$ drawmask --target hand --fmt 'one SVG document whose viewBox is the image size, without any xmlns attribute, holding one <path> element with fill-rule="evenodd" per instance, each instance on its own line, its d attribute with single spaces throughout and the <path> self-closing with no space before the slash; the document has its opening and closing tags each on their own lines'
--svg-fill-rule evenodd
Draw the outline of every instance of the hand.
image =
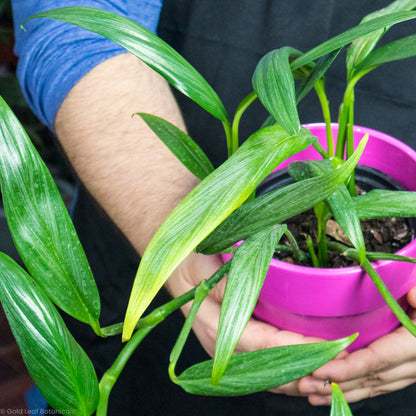
<svg viewBox="0 0 416 416">
<path fill-rule="evenodd" d="M 291 332 L 278 329 L 271 325 L 256 320 L 251 318 L 236 348 L 236 352 L 243 352 L 274 347 L 284 345 L 289 345 L 323 341 L 322 339 L 307 337 Z M 208 256 L 192 253 L 181 265 L 169 279 L 166 286 L 171 295 L 175 297 L 193 288 L 203 279 L 209 278 L 222 264 L 220 256 Z M 216 338 L 221 305 L 226 281 L 224 279 L 211 291 L 201 306 L 193 325 L 193 329 L 201 344 L 210 356 L 214 355 Z M 298 386 L 299 381 L 295 381 L 272 390 L 273 392 L 296 396 L 307 396 L 299 391 Z M 190 311 L 190 303 L 182 308 L 185 315 Z"/>
<path fill-rule="evenodd" d="M 316 371 L 310 376 L 305 377 L 299 381 L 299 391 L 308 395 L 310 403 L 314 405 L 331 405 L 331 385 L 329 381 L 335 382 L 339 384 L 348 402 L 353 402 L 402 389 L 416 382 L 416 339 L 404 327 L 400 327 L 391 333 L 375 341 L 367 347 L 346 355 L 342 358 L 334 359 Z M 416 287 L 409 292 L 407 296 L 410 307 L 409 315 L 416 322 Z"/>
</svg>

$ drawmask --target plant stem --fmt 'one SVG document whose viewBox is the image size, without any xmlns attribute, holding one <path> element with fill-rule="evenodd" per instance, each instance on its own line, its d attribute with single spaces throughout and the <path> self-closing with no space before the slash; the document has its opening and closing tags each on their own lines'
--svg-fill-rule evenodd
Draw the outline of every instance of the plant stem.
<svg viewBox="0 0 416 416">
<path fill-rule="evenodd" d="M 326 234 L 326 230 L 327 222 L 330 217 L 330 213 L 328 208 L 325 202 L 319 202 L 314 208 L 315 215 L 317 220 L 317 228 L 318 237 L 317 235 L 318 247 L 318 259 L 319 267 L 327 267 L 328 263 L 328 252 Z"/>
<path fill-rule="evenodd" d="M 368 259 L 366 259 L 362 266 L 370 277 L 380 293 L 394 314 L 398 319 L 403 326 L 414 336 L 416 336 L 416 326 L 410 318 L 397 302 L 392 295 L 378 274 L 373 267 Z M 359 257 L 357 253 L 357 258 L 359 262 Z"/>
<path fill-rule="evenodd" d="M 164 320 L 169 315 L 193 299 L 197 288 L 193 288 L 182 295 L 170 301 L 156 309 L 146 316 L 140 319 L 135 329 L 138 329 L 148 327 L 153 327 Z M 206 282 L 212 288 L 216 285 L 229 270 L 231 260 L 229 260 L 220 267 Z M 113 336 L 118 335 L 122 333 L 123 323 L 118 323 L 102 328 L 101 330 L 104 337 Z"/>
<path fill-rule="evenodd" d="M 233 144 L 232 139 L 231 126 L 229 122 L 229 121 L 222 123 L 225 132 L 227 144 L 227 148 L 228 156 L 229 158 L 233 153 Z"/>
<path fill-rule="evenodd" d="M 197 292 L 199 286 L 191 290 L 156 309 L 144 318 L 141 319 L 138 324 L 139 329 L 134 334 L 122 350 L 110 368 L 105 373 L 99 383 L 100 397 L 97 409 L 97 416 L 105 416 L 107 413 L 108 402 L 111 391 L 119 376 L 132 354 L 142 341 L 155 326 L 163 321 L 169 315 L 193 299 Z M 204 282 L 204 286 L 209 292 L 224 276 L 229 270 L 232 261 L 228 261 L 215 272 L 208 280 Z M 111 331 L 111 335 L 115 335 L 114 330 L 122 332 L 122 324 L 117 324 L 110 327 L 103 328 L 102 332 L 108 335 Z"/>
<path fill-rule="evenodd" d="M 209 293 L 211 289 L 207 284 L 206 281 L 201 281 L 196 290 L 195 297 L 193 302 L 189 313 L 173 348 L 170 357 L 170 362 L 168 370 L 170 378 L 174 383 L 179 384 L 178 379 L 175 373 L 176 365 L 191 330 L 193 322 L 200 307 L 203 301 Z"/>
<path fill-rule="evenodd" d="M 308 235 L 306 239 L 306 243 L 311 257 L 313 267 L 320 267 L 319 261 L 315 251 L 313 243 L 312 238 Z"/>
<path fill-rule="evenodd" d="M 106 416 L 107 412 L 109 396 L 113 387 L 126 364 L 128 360 L 141 342 L 154 327 L 145 327 L 147 328 L 142 328 L 135 332 L 135 333 L 123 349 L 110 368 L 103 376 L 99 384 L 100 397 L 96 415 L 99 416 Z"/>
<path fill-rule="evenodd" d="M 324 119 L 326 127 L 327 145 L 327 151 L 326 153 L 328 157 L 332 157 L 334 154 L 334 145 L 332 132 L 331 125 L 331 118 L 329 104 L 325 91 L 324 84 L 324 79 L 321 78 L 315 85 L 315 89 L 318 97 L 320 101 Z"/>
<path fill-rule="evenodd" d="M 253 91 L 241 101 L 236 110 L 232 124 L 231 131 L 231 141 L 232 145 L 231 146 L 232 152 L 229 156 L 237 150 L 239 146 L 239 126 L 241 118 L 243 114 L 252 102 L 257 98 L 257 94 Z"/>
<path fill-rule="evenodd" d="M 366 258 L 362 265 L 362 266 L 373 282 L 381 295 L 394 314 L 403 326 L 414 336 L 416 336 L 416 326 L 415 324 L 401 307 L 391 293 L 370 262 L 368 258 Z M 360 262 L 360 257 L 357 250 L 349 248 L 339 243 L 331 243 L 331 247 L 345 255 L 346 257 Z"/>
<path fill-rule="evenodd" d="M 354 107 L 355 95 L 354 90 L 352 90 L 350 99 L 349 108 L 349 116 L 347 132 L 347 147 L 346 158 L 347 160 L 351 157 L 354 152 L 354 134 L 353 130 L 354 122 Z M 355 185 L 355 176 L 354 172 L 353 172 L 348 183 L 348 189 L 351 196 L 356 196 Z"/>
<path fill-rule="evenodd" d="M 305 257 L 305 253 L 303 253 L 300 249 L 296 240 L 292 233 L 288 230 L 287 231 L 286 229 L 285 234 L 289 241 L 289 243 L 292 249 L 294 259 L 298 261 L 302 261 Z"/>
<path fill-rule="evenodd" d="M 354 112 L 354 90 L 355 86 L 360 79 L 366 74 L 373 69 L 368 69 L 357 74 L 348 82 L 344 95 L 343 101 L 340 108 L 339 117 L 339 127 L 337 139 L 336 153 L 335 155 L 344 161 L 345 145 L 347 134 L 346 132 L 349 120 L 350 120 L 350 114 Z M 350 126 L 351 129 L 354 126 Z"/>
</svg>

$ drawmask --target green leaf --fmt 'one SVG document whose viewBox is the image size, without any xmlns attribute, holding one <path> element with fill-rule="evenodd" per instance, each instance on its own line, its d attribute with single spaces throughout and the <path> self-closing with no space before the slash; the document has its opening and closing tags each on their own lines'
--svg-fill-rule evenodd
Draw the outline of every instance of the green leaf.
<svg viewBox="0 0 416 416">
<path fill-rule="evenodd" d="M 193 394 L 219 396 L 236 396 L 249 394 L 262 391 L 285 384 L 309 374 L 333 358 L 354 341 L 357 335 L 352 335 L 350 337 L 328 342 L 286 346 L 267 349 L 233 355 L 225 372 L 218 386 L 212 386 L 211 381 L 211 376 L 213 360 L 205 361 L 186 370 L 178 377 L 178 381 L 184 390 Z"/>
<path fill-rule="evenodd" d="M 412 35 L 405 38 L 400 39 L 383 46 L 372 52 L 356 67 L 356 72 L 363 72 L 385 63 L 404 59 L 416 56 L 416 35 Z"/>
<path fill-rule="evenodd" d="M 188 135 L 171 123 L 161 118 L 154 115 L 143 113 L 137 113 L 146 123 L 152 130 L 163 142 L 187 169 L 198 178 L 203 179 L 211 173 L 214 169 L 209 159 L 199 146 Z"/>
<path fill-rule="evenodd" d="M 309 131 L 302 128 L 297 135 L 288 135 L 279 125 L 257 131 L 225 162 L 191 191 L 189 195 L 178 205 L 161 226 L 148 246 L 142 258 L 134 283 L 126 315 L 123 337 L 125 339 L 130 337 L 136 323 L 153 298 L 174 270 L 196 246 L 220 223 L 249 197 L 258 185 L 276 165 L 290 156 L 307 147 L 314 139 Z"/>
<path fill-rule="evenodd" d="M 352 416 L 352 413 L 348 404 L 344 397 L 341 389 L 336 383 L 332 383 L 332 396 L 331 411 L 330 416 Z"/>
<path fill-rule="evenodd" d="M 285 225 L 277 225 L 262 231 L 246 239 L 238 248 L 233 258 L 228 276 L 221 309 L 215 352 L 212 377 L 212 384 L 217 385 L 222 377 L 233 352 L 251 316 L 255 306 L 277 244 L 287 228 Z"/>
<path fill-rule="evenodd" d="M 352 199 L 359 218 L 367 219 L 387 217 L 416 217 L 416 192 L 406 191 L 400 191 L 378 190 L 374 189 L 366 194 L 357 196 Z"/>
<path fill-rule="evenodd" d="M 347 57 L 347 68 L 350 80 L 354 75 L 356 73 L 361 72 L 363 68 L 359 69 L 357 67 L 362 65 L 362 61 L 366 59 L 373 50 L 381 38 L 391 26 L 388 25 L 380 29 L 354 41 L 348 50 Z M 368 15 L 362 19 L 361 24 L 382 16 L 401 11 L 409 11 L 416 7 L 416 0 L 397 0 L 387 6 Z"/>
<path fill-rule="evenodd" d="M 306 65 L 323 56 L 348 44 L 353 41 L 374 31 L 402 22 L 416 18 L 416 12 L 410 11 L 393 13 L 388 15 L 375 18 L 367 22 L 362 23 L 357 26 L 342 33 L 317 46 L 292 62 L 291 66 L 293 71 L 302 66 Z"/>
<path fill-rule="evenodd" d="M 212 254 L 217 253 L 261 230 L 288 219 L 314 206 L 319 202 L 327 198 L 338 189 L 340 185 L 348 179 L 359 159 L 367 141 L 363 140 L 352 157 L 340 168 L 324 177 L 317 177 L 289 185 L 271 192 L 243 205 L 221 224 L 197 247 L 196 251 L 206 254 Z"/>
<path fill-rule="evenodd" d="M 10 258 L 4 254 L 0 252 L 0 300 L 25 363 L 32 378 L 49 404 L 54 408 L 66 414 L 70 412 L 79 415 L 91 415 L 96 408 L 98 401 L 98 382 L 94 369 L 90 360 L 68 331 L 61 317 L 44 292 L 28 274 Z"/>
<path fill-rule="evenodd" d="M 315 85 L 324 75 L 327 70 L 333 62 L 338 55 L 341 49 L 333 51 L 327 55 L 321 58 L 307 76 L 302 82 L 296 90 L 296 98 L 297 104 L 313 89 Z"/>
<path fill-rule="evenodd" d="M 263 105 L 279 124 L 289 133 L 294 134 L 300 129 L 300 123 L 297 110 L 294 79 L 290 65 L 289 60 L 291 49 L 287 47 L 271 51 L 260 60 L 254 72 L 252 81 L 253 87 Z"/>
<path fill-rule="evenodd" d="M 335 219 L 341 227 L 359 253 L 361 263 L 365 260 L 366 250 L 360 222 L 351 196 L 346 186 L 343 184 L 332 194 L 326 200 Z M 289 172 L 296 180 L 303 180 L 304 177 L 309 178 L 315 176 L 326 176 L 335 170 L 329 161 L 316 161 L 296 162 L 290 165 Z"/>
<path fill-rule="evenodd" d="M 98 291 L 87 260 L 68 213 L 52 177 L 20 124 L 4 100 L 0 98 L 0 179 L 5 213 L 14 242 L 25 265 L 37 283 L 60 308 L 77 319 L 90 324 L 97 330 L 100 311 L 100 301 Z"/>
<path fill-rule="evenodd" d="M 72 24 L 101 35 L 113 41 L 123 47 L 164 77 L 171 85 L 190 98 L 215 117 L 224 122 L 228 123 L 228 116 L 222 102 L 200 73 L 172 48 L 153 33 L 134 21 L 127 18 L 111 12 L 89 7 L 65 7 L 50 10 L 39 13 L 29 18 L 51 18 Z"/>
</svg>

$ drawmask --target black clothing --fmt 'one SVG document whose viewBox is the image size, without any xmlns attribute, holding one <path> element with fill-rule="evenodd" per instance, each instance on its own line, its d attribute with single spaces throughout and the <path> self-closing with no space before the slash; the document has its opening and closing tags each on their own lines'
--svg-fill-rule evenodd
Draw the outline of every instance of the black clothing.
<svg viewBox="0 0 416 416">
<path fill-rule="evenodd" d="M 291 46 L 304 51 L 358 23 L 364 15 L 388 4 L 388 0 L 361 1 L 317 0 L 306 2 L 302 0 L 281 1 L 257 0 L 165 0 L 159 26 L 159 34 L 190 61 L 205 77 L 219 94 L 230 114 L 234 112 L 239 101 L 252 91 L 251 77 L 257 62 L 268 51 L 283 46 Z M 238 398 L 213 398 L 188 395 L 169 380 L 167 371 L 169 354 L 181 327 L 183 317 L 178 313 L 160 326 L 144 341 L 123 372 L 110 397 L 110 415 L 183 416 L 200 415 L 251 415 L 329 415 L 329 407 L 311 407 L 305 399 L 270 394 L 266 392 Z M 132 249 L 85 192 L 81 192 L 74 219 L 97 281 L 102 299 L 102 326 L 122 321 L 139 259 Z M 378 129 L 394 136 L 411 145 L 416 145 L 416 115 L 414 59 L 406 62 L 389 64 L 376 70 L 361 81 L 356 88 L 356 124 Z M 225 158 L 226 146 L 221 124 L 184 96 L 176 95 L 184 115 L 190 135 L 201 145 L 217 166 Z M 416 413 L 416 385 L 401 391 L 352 404 L 353 415 L 412 415 Z M 103 340 L 85 334 L 85 328 L 71 322 L 71 330 L 88 352 L 100 374 L 112 363 L 121 345 L 119 338 Z M 327 92 L 335 115 L 343 93 L 345 74 L 343 57 L 339 57 L 327 75 Z M 241 137 L 246 138 L 261 125 L 267 114 L 257 101 L 249 108 L 241 123 Z M 301 123 L 322 121 L 320 107 L 312 92 L 300 105 Z M 199 345 L 195 337 L 191 336 L 179 365 L 184 367 L 208 358 Z M 411 21 L 391 30 L 385 40 L 405 32 Z M 163 292 L 153 303 L 158 305 L 168 298 Z"/>
</svg>

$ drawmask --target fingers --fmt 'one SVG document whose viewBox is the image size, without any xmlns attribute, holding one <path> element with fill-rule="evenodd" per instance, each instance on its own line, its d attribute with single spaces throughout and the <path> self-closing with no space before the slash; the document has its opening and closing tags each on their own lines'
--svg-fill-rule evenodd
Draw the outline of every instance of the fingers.
<svg viewBox="0 0 416 416">
<path fill-rule="evenodd" d="M 299 383 L 299 391 L 308 395 L 310 402 L 315 405 L 329 405 L 331 401 L 331 392 L 330 381 L 336 382 L 342 390 L 347 401 L 352 402 L 398 390 L 416 382 L 416 339 L 402 327 L 393 332 L 379 339 L 368 347 L 352 353 L 343 358 L 333 360 L 314 372 L 311 376 L 304 377 Z"/>
<path fill-rule="evenodd" d="M 400 390 L 405 388 L 411 384 L 415 383 L 416 379 L 411 377 L 410 379 L 402 379 L 385 385 L 377 386 L 371 386 L 359 388 L 347 392 L 345 388 L 341 383 L 340 387 L 343 392 L 345 399 L 350 403 L 355 402 Z M 331 405 L 332 395 L 331 393 L 332 389 L 330 383 L 322 383 L 321 392 L 318 394 L 309 394 L 308 399 L 311 404 L 315 406 L 327 406 Z"/>
<path fill-rule="evenodd" d="M 366 348 L 354 352 L 350 354 L 343 360 L 334 360 L 314 372 L 313 375 L 320 379 L 329 379 L 336 382 L 340 382 L 355 379 L 382 372 L 408 362 L 416 360 L 416 339 L 402 327 L 395 331 L 379 339 Z"/>
</svg>

